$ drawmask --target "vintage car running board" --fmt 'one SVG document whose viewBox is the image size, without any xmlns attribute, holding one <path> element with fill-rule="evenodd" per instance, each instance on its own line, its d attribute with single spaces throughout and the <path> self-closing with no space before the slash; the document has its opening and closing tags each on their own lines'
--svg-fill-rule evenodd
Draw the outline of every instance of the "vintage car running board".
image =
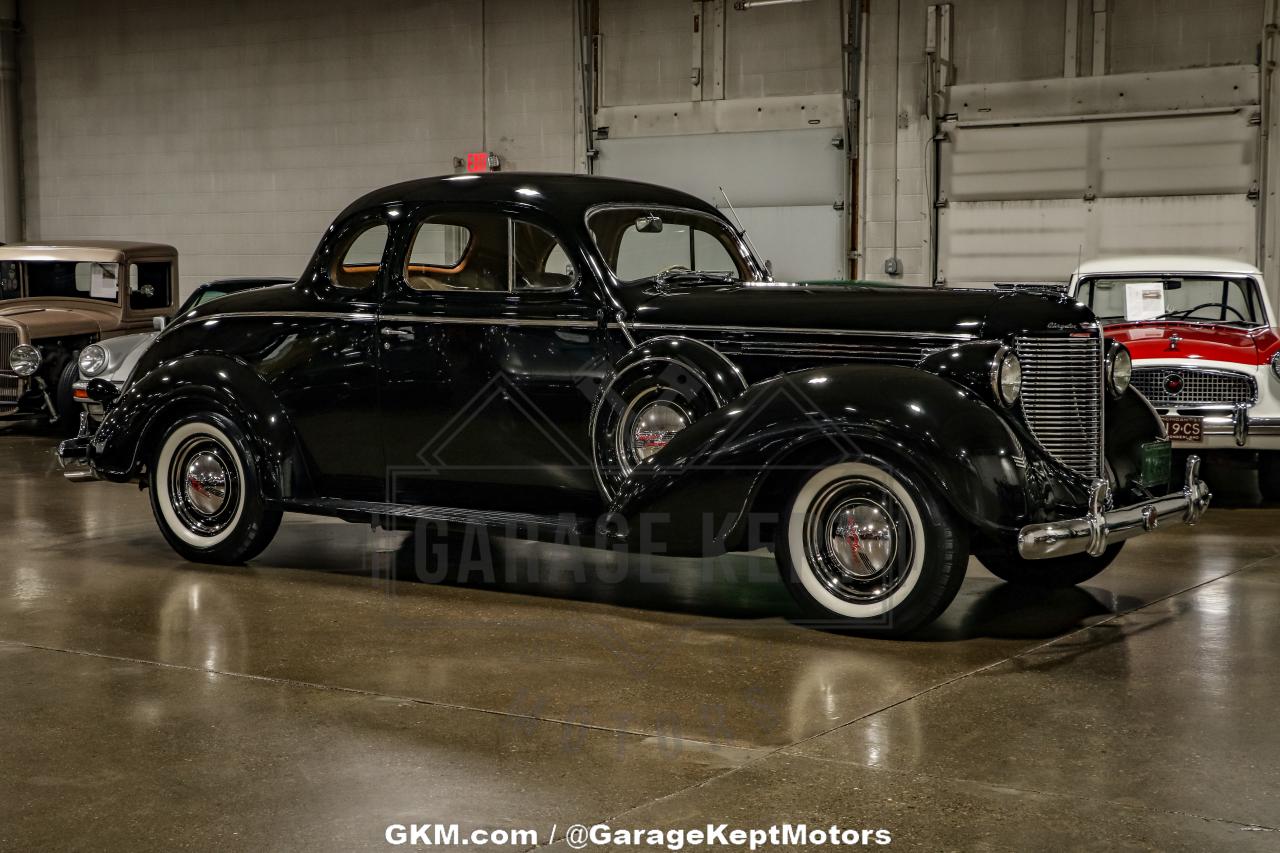
<svg viewBox="0 0 1280 853">
<path fill-rule="evenodd" d="M 457 525 L 474 525 L 515 534 L 534 535 L 539 538 L 553 534 L 580 536 L 592 535 L 593 525 L 590 520 L 573 514 L 545 515 L 378 502 L 321 498 L 282 502 L 281 507 L 287 511 L 305 512 L 359 520 L 367 518 L 372 524 L 378 524 L 378 519 L 389 519 L 383 526 L 390 526 L 390 519 L 409 519 Z"/>
</svg>

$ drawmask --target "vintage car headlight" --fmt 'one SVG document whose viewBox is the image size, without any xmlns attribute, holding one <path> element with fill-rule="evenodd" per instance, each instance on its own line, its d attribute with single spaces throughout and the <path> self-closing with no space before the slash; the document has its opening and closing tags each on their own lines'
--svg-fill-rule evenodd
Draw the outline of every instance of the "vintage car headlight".
<svg viewBox="0 0 1280 853">
<path fill-rule="evenodd" d="M 1006 406 L 1012 406 L 1017 400 L 1020 394 L 1022 381 L 1021 367 L 1020 362 L 1015 353 L 1006 348 L 1002 348 L 993 362 L 991 380 L 994 393 Z"/>
<path fill-rule="evenodd" d="M 1270 361 L 1271 368 L 1275 376 L 1280 380 L 1280 351 L 1277 351 L 1272 357 Z"/>
<path fill-rule="evenodd" d="M 1132 378 L 1132 361 L 1130 353 L 1124 345 L 1115 343 L 1110 348 L 1106 363 L 1106 378 L 1108 387 L 1114 396 L 1121 396 L 1128 388 Z"/>
<path fill-rule="evenodd" d="M 78 362 L 79 371 L 86 377 L 91 378 L 99 376 L 105 371 L 108 365 L 108 354 L 102 346 L 94 344 L 87 347 L 81 352 Z"/>
<path fill-rule="evenodd" d="M 9 365 L 11 370 L 19 376 L 26 377 L 34 375 L 41 364 L 42 356 L 37 348 L 28 344 L 16 346 L 9 354 Z"/>
</svg>

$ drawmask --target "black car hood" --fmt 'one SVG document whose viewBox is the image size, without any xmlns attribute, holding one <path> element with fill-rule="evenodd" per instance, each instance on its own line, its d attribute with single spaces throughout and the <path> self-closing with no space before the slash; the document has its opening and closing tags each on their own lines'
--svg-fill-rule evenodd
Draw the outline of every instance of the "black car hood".
<svg viewBox="0 0 1280 853">
<path fill-rule="evenodd" d="M 989 339 L 1002 338 L 1023 330 L 1077 329 L 1095 322 L 1093 312 L 1075 300 L 1055 294 L 981 289 L 954 289 L 854 283 L 801 284 L 736 282 L 691 284 L 639 285 L 621 289 L 618 294 L 632 322 L 653 326 L 730 327 L 860 331 L 900 333 L 907 336 L 922 334 L 958 334 Z"/>
</svg>

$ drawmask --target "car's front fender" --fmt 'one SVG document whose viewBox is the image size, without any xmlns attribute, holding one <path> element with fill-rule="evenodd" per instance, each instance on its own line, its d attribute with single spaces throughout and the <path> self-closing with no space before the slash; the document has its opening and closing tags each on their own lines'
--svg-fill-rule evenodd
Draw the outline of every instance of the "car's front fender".
<svg viewBox="0 0 1280 853">
<path fill-rule="evenodd" d="M 795 371 L 758 384 L 725 406 L 677 434 L 666 448 L 638 467 L 611 506 L 615 522 L 626 530 L 625 537 L 638 547 L 680 554 L 707 553 L 759 546 L 754 536 L 784 509 L 786 499 L 805 473 L 836 460 L 865 457 L 883 458 L 914 468 L 961 518 L 994 535 L 1012 532 L 1029 514 L 1026 458 L 1020 443 L 1000 415 L 968 389 L 926 371 L 897 366 L 853 365 Z M 640 540 L 654 531 L 657 518 L 665 539 L 660 548 Z"/>
<path fill-rule="evenodd" d="M 247 435 L 255 451 L 265 493 L 272 498 L 287 498 L 306 490 L 307 470 L 291 421 L 271 389 L 251 367 L 227 355 L 195 354 L 159 363 L 127 387 L 104 418 L 90 444 L 90 461 L 97 476 L 123 482 L 137 477 L 170 423 L 179 417 L 199 411 L 213 411 L 232 417 Z"/>
</svg>

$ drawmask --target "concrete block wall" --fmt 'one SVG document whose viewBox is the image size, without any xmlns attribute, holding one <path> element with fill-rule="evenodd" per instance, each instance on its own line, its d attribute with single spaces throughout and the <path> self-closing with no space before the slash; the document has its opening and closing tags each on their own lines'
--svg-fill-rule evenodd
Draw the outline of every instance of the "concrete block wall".
<svg viewBox="0 0 1280 853">
<path fill-rule="evenodd" d="M 28 239 L 94 237 L 156 240 L 179 247 L 183 293 L 212 278 L 239 275 L 297 275 L 334 214 L 365 191 L 396 181 L 453 171 L 453 157 L 486 147 L 504 157 L 504 168 L 570 171 L 574 164 L 573 0 L 433 0 L 411 3 L 353 4 L 336 0 L 279 0 L 258 4 L 221 0 L 196 4 L 175 0 L 46 0 L 20 4 L 26 235 Z"/>
<path fill-rule="evenodd" d="M 865 153 L 861 175 L 864 228 L 860 243 L 859 277 L 877 280 L 888 279 L 884 262 L 895 257 L 900 260 L 903 274 L 893 280 L 911 284 L 930 284 L 928 265 L 928 218 L 931 212 L 931 189 L 927 184 L 927 142 L 932 132 L 922 114 L 927 0 L 886 0 L 870 4 L 867 25 L 865 124 Z"/>
</svg>

